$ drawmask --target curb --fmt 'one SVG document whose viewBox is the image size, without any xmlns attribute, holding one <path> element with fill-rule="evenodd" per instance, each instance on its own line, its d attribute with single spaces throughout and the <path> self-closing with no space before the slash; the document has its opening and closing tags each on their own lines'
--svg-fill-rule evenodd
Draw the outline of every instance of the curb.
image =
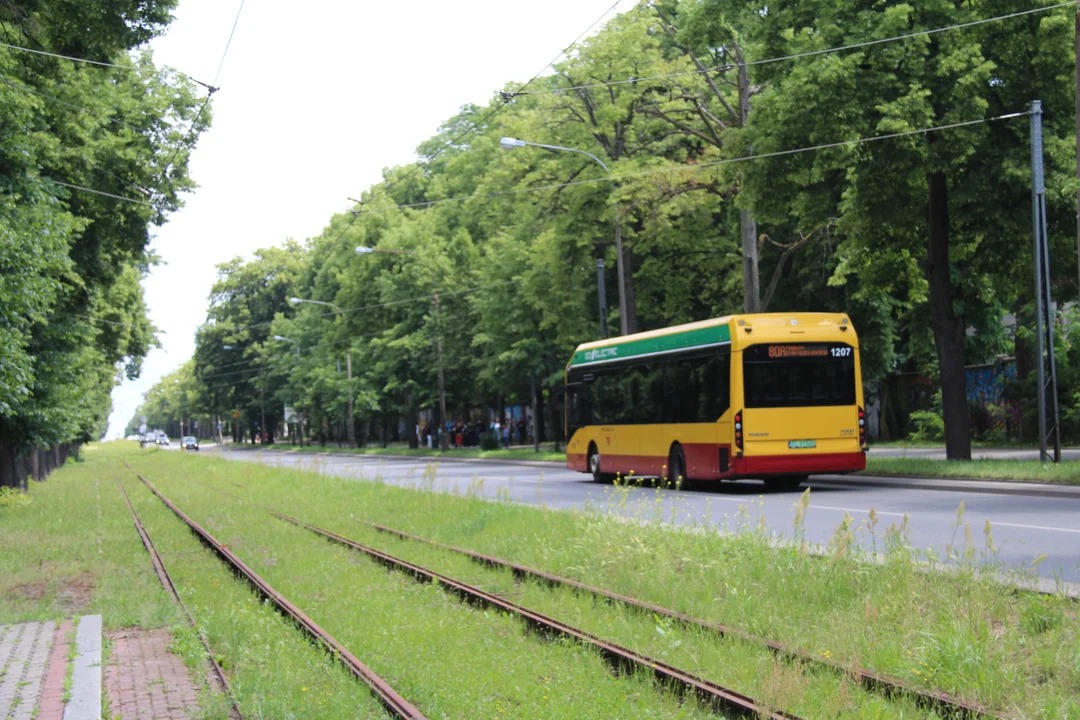
<svg viewBox="0 0 1080 720">
<path fill-rule="evenodd" d="M 76 630 L 76 647 L 77 653 L 73 661 L 71 692 L 71 699 L 64 709 L 64 720 L 97 720 L 101 717 L 102 689 L 102 615 L 91 615 L 81 617 Z"/>
<path fill-rule="evenodd" d="M 1080 486 L 1027 482 L 1016 482 L 967 478 L 935 478 L 900 476 L 879 476 L 873 475 L 853 476 L 825 475 L 811 477 L 810 485 L 826 485 L 850 487 L 874 487 L 988 494 L 1023 496 L 1046 497 L 1073 500 L 1080 500 Z"/>
</svg>

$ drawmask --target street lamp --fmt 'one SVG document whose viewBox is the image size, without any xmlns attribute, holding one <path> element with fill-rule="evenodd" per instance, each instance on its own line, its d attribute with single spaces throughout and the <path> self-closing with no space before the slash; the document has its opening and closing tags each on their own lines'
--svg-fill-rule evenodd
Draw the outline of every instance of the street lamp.
<svg viewBox="0 0 1080 720">
<path fill-rule="evenodd" d="M 614 225 L 617 256 L 617 268 L 621 335 L 629 334 L 626 300 L 626 284 L 623 251 L 618 209 L 616 205 Z M 504 136 L 500 141 L 500 147 L 505 150 L 529 146 L 555 151 L 571 152 L 586 156 L 602 167 L 609 177 L 612 193 L 612 199 L 616 198 L 616 182 L 610 179 L 610 169 L 600 158 L 593 154 L 579 149 L 547 144 L 531 142 Z M 601 332 L 603 338 L 607 338 L 607 313 L 604 287 L 603 268 L 603 261 L 599 258 L 597 262 L 598 280 L 598 290 L 600 298 Z"/>
<path fill-rule="evenodd" d="M 438 293 L 433 293 L 435 317 L 438 330 L 436 338 L 437 348 L 438 384 L 441 426 L 439 435 L 440 441 L 440 449 L 444 451 L 449 449 L 449 433 L 446 432 L 445 427 L 447 420 L 444 371 L 442 333 L 439 298 Z M 419 257 L 415 252 L 404 250 L 385 249 L 362 246 L 357 246 L 354 251 L 359 255 L 366 255 L 374 253 L 381 253 L 398 254 Z"/>
<path fill-rule="evenodd" d="M 300 347 L 298 343 L 293 339 L 278 335 L 274 335 L 273 338 L 276 341 L 293 343 L 296 347 L 296 352 L 299 359 L 300 356 Z"/>
<path fill-rule="evenodd" d="M 348 442 L 352 447 L 355 443 L 354 403 L 352 389 L 351 358 L 351 346 L 347 350 L 348 411 L 348 416 L 346 429 Z M 293 297 L 288 301 L 295 306 L 304 303 L 327 306 L 333 308 L 336 312 L 344 317 L 344 310 L 335 304 L 328 302 Z"/>
<path fill-rule="evenodd" d="M 298 359 L 300 358 L 300 346 L 295 340 L 279 335 L 273 335 L 273 340 L 280 342 L 288 342 L 294 344 L 296 347 L 296 351 Z M 299 431 L 298 434 L 301 448 L 303 447 L 302 420 L 302 416 L 297 422 Z M 265 391 L 265 375 L 264 377 L 264 393 Z"/>
</svg>

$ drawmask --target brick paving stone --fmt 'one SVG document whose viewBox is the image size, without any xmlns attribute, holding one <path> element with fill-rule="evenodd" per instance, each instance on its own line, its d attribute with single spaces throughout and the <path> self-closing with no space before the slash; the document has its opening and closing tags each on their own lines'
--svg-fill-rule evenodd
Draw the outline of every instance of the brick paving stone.
<svg viewBox="0 0 1080 720">
<path fill-rule="evenodd" d="M 67 675 L 68 655 L 70 648 L 68 637 L 74 627 L 72 620 L 65 620 L 56 631 L 39 705 L 41 710 L 34 720 L 63 720 L 64 706 L 64 687 Z"/>
<path fill-rule="evenodd" d="M 195 686 L 180 657 L 169 652 L 170 636 L 167 630 L 128 629 L 109 633 L 113 648 L 105 674 L 105 686 L 112 712 L 124 720 L 191 720 L 198 715 L 198 704 Z"/>
<path fill-rule="evenodd" d="M 48 663 L 48 659 L 55 632 L 55 622 L 50 621 L 43 623 L 35 622 L 6 626 L 0 632 L 0 717 L 4 720 L 31 720 L 38 703 Z"/>
</svg>

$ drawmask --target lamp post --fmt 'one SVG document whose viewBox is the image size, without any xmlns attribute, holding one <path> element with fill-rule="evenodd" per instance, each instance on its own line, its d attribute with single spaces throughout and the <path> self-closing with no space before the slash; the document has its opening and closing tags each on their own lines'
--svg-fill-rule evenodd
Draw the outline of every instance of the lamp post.
<svg viewBox="0 0 1080 720">
<path fill-rule="evenodd" d="M 274 335 L 273 338 L 275 341 L 292 343 L 295 347 L 298 361 L 300 357 L 300 348 L 299 343 L 294 340 L 293 339 L 278 335 Z M 302 415 L 301 413 L 298 422 L 298 434 L 300 442 L 300 446 L 303 447 L 302 419 Z M 264 397 L 265 395 L 265 375 L 264 377 Z"/>
<path fill-rule="evenodd" d="M 441 322 L 439 298 L 438 293 L 433 293 L 435 318 L 437 327 L 437 334 L 436 338 L 437 352 L 438 385 L 441 425 L 439 434 L 440 442 L 440 449 L 444 451 L 449 449 L 449 434 L 445 430 L 445 425 L 447 421 L 444 372 Z M 418 257 L 413 251 L 374 248 L 363 246 L 357 246 L 354 251 L 359 255 L 365 255 L 375 253 L 382 253 L 406 255 Z"/>
<path fill-rule="evenodd" d="M 614 224 L 617 266 L 621 334 L 626 336 L 630 332 L 628 324 L 626 296 L 627 292 L 622 240 L 618 209 L 616 205 Z M 500 142 L 500 147 L 504 150 L 511 150 L 518 147 L 536 147 L 549 150 L 575 153 L 586 156 L 602 167 L 609 177 L 613 201 L 616 197 L 616 182 L 610 179 L 610 169 L 599 157 L 584 150 L 548 144 L 536 143 L 509 137 L 503 137 Z M 602 259 L 597 264 L 599 279 L 598 291 L 600 295 L 601 333 L 603 338 L 607 338 L 606 307 L 604 296 L 602 269 Z"/>
<path fill-rule="evenodd" d="M 354 402 L 352 388 L 351 357 L 351 345 L 347 350 L 347 378 L 348 384 L 347 419 L 346 428 L 347 440 L 350 446 L 355 446 L 355 440 Z M 344 310 L 335 304 L 327 302 L 293 297 L 288 301 L 295 306 L 304 303 L 327 306 L 332 308 L 337 313 L 344 317 Z"/>
<path fill-rule="evenodd" d="M 219 446 L 223 445 L 222 423 L 221 423 L 216 402 L 216 392 L 213 399 L 214 411 L 215 429 L 217 433 Z M 229 351 L 236 349 L 233 345 L 227 344 L 222 345 L 222 350 Z"/>
</svg>

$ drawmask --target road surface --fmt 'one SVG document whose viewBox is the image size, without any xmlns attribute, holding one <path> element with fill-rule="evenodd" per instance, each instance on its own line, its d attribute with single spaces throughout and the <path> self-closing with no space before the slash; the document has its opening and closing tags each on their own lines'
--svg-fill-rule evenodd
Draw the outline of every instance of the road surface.
<svg viewBox="0 0 1080 720">
<path fill-rule="evenodd" d="M 590 476 L 566 470 L 557 464 L 509 462 L 485 460 L 437 462 L 433 459 L 237 450 L 224 446 L 214 452 L 226 458 L 308 470 L 359 480 L 376 480 L 405 487 L 427 487 L 434 466 L 434 489 L 462 493 L 470 490 L 493 499 L 501 492 L 514 501 L 539 504 L 554 508 L 584 508 L 588 503 L 610 511 L 685 524 L 705 522 L 723 529 L 737 529 L 739 523 L 756 525 L 763 515 L 768 530 L 790 538 L 799 492 L 768 492 L 760 482 L 744 481 L 679 492 L 649 488 L 630 488 L 628 502 L 622 503 L 612 487 L 593 483 Z M 847 513 L 853 517 L 853 528 L 866 522 L 872 507 L 880 518 L 876 536 L 879 549 L 886 528 L 908 516 L 911 544 L 944 555 L 948 544 L 963 545 L 964 531 L 956 526 L 957 510 L 962 502 L 978 551 L 983 551 L 985 521 L 990 520 L 998 562 L 1013 568 L 1030 569 L 1036 556 L 1047 555 L 1036 571 L 1040 577 L 1080 583 L 1080 499 L 882 487 L 849 487 L 812 479 L 811 504 L 804 523 L 807 541 L 826 545 Z M 859 531 L 859 541 L 869 549 L 874 541 L 868 532 Z"/>
</svg>

